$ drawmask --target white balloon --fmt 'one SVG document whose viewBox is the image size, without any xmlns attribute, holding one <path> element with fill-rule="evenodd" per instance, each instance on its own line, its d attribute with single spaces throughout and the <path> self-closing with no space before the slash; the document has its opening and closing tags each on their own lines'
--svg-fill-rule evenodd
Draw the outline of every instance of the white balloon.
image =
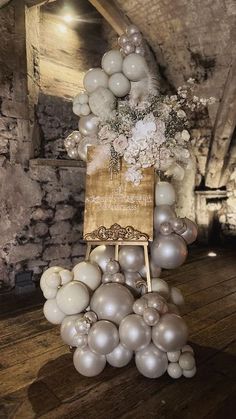
<svg viewBox="0 0 236 419">
<path fill-rule="evenodd" d="M 175 192 L 175 191 L 172 185 L 168 182 L 158 182 L 155 187 L 155 201 L 156 205 L 170 205 L 170 206 L 174 204 L 176 199 Z"/>
<path fill-rule="evenodd" d="M 44 305 L 43 310 L 45 316 L 48 321 L 53 324 L 60 324 L 63 320 L 65 317 L 65 313 L 59 308 L 57 304 L 56 299 L 50 299 L 46 301 Z"/>
<path fill-rule="evenodd" d="M 181 351 L 179 350 L 177 351 L 175 351 L 167 352 L 167 357 L 170 362 L 174 363 L 178 362 L 179 358 L 181 354 Z"/>
<path fill-rule="evenodd" d="M 73 105 L 78 103 L 82 105 L 83 104 L 89 103 L 88 102 L 88 94 L 85 92 L 83 92 L 78 94 L 74 97 L 73 101 Z"/>
<path fill-rule="evenodd" d="M 99 265 L 100 269 L 104 272 L 106 271 L 106 266 L 107 264 L 110 260 L 115 258 L 115 250 L 114 246 L 110 245 L 102 245 L 95 247 L 90 254 L 90 256 L 89 258 L 91 262 L 94 262 Z"/>
<path fill-rule="evenodd" d="M 73 268 L 74 276 L 74 280 L 79 281 L 83 283 L 89 288 L 94 291 L 101 283 L 102 274 L 98 264 L 86 261 L 83 261 L 78 264 Z"/>
<path fill-rule="evenodd" d="M 111 50 L 109 51 L 103 55 L 102 62 L 102 67 L 105 72 L 109 75 L 111 75 L 115 73 L 118 73 L 122 71 L 123 58 L 121 52 L 117 50 Z"/>
<path fill-rule="evenodd" d="M 139 81 L 147 76 L 148 70 L 147 64 L 145 60 L 141 55 L 134 53 L 132 53 L 125 58 L 123 62 L 123 72 L 128 79 L 132 81 Z"/>
<path fill-rule="evenodd" d="M 88 70 L 83 79 L 84 88 L 90 93 L 94 92 L 98 87 L 102 87 L 107 88 L 108 84 L 108 77 L 106 73 L 100 68 L 93 68 L 89 70 Z"/>
<path fill-rule="evenodd" d="M 195 360 L 194 355 L 190 352 L 185 352 L 180 355 L 179 362 L 180 367 L 184 370 L 192 370 L 194 368 L 195 364 Z"/>
<path fill-rule="evenodd" d="M 60 331 L 62 339 L 67 345 L 75 347 L 77 346 L 78 338 L 78 334 L 75 328 L 75 321 L 83 316 L 80 314 L 78 315 L 66 316 L 63 320 L 61 326 Z"/>
<path fill-rule="evenodd" d="M 184 298 L 181 291 L 177 288 L 175 287 L 171 287 L 170 290 L 170 302 L 178 306 L 184 305 Z"/>
<path fill-rule="evenodd" d="M 128 94 L 130 90 L 131 86 L 130 81 L 125 77 L 123 73 L 117 73 L 110 76 L 108 84 L 109 88 L 114 95 L 118 97 L 122 97 Z"/>
<path fill-rule="evenodd" d="M 47 276 L 45 281 L 46 285 L 50 288 L 54 288 L 56 289 L 60 286 L 61 282 L 61 279 L 59 274 L 55 272 Z"/>
<path fill-rule="evenodd" d="M 72 109 L 74 114 L 78 116 L 82 115 L 81 114 L 81 106 L 83 106 L 79 103 L 75 103 L 74 105 L 73 103 L 73 107 Z"/>
<path fill-rule="evenodd" d="M 81 116 L 80 120 L 79 121 L 79 132 L 85 136 L 93 136 L 97 134 L 98 130 L 98 121 L 99 123 L 97 116 L 91 113 L 92 114 L 90 114 L 86 116 Z"/>
<path fill-rule="evenodd" d="M 58 292 L 56 299 L 58 306 L 65 314 L 70 315 L 77 314 L 83 311 L 88 306 L 89 302 L 89 292 L 87 288 L 84 284 L 77 281 L 72 281 L 67 284 L 61 287 Z"/>
<path fill-rule="evenodd" d="M 152 291 L 156 291 L 157 292 L 162 296 L 167 299 L 168 299 L 169 295 L 169 286 L 166 281 L 163 280 L 158 278 L 155 278 L 151 280 L 152 286 Z"/>
<path fill-rule="evenodd" d="M 90 114 L 90 108 L 88 104 L 85 104 L 81 105 L 80 113 L 82 116 L 86 116 Z"/>
<path fill-rule="evenodd" d="M 45 287 L 44 286 L 43 293 L 44 297 L 47 299 L 54 299 L 56 297 L 58 290 L 57 288 Z"/>
<path fill-rule="evenodd" d="M 115 97 L 111 91 L 107 88 L 102 87 L 98 87 L 93 93 L 91 93 L 89 100 L 89 104 L 92 112 L 99 117 L 104 118 L 108 118 L 113 110 L 114 110 L 116 105 L 116 101 Z"/>
<path fill-rule="evenodd" d="M 43 290 L 44 287 L 47 287 L 46 283 L 46 279 L 50 274 L 55 273 L 59 273 L 62 269 L 63 271 L 63 268 L 58 266 L 53 266 L 55 267 L 51 267 L 44 271 L 41 277 L 40 282 L 40 287 L 43 292 Z"/>
<path fill-rule="evenodd" d="M 64 269 L 62 270 L 61 270 L 59 274 L 61 279 L 61 284 L 64 285 L 73 280 L 73 272 L 69 271 L 71 270 Z"/>
<path fill-rule="evenodd" d="M 173 363 L 175 362 L 168 364 L 167 372 L 170 377 L 176 379 L 180 378 L 182 375 L 182 370 L 179 364 L 177 362 Z"/>
<path fill-rule="evenodd" d="M 194 354 L 193 348 L 189 345 L 184 345 L 186 346 L 183 346 L 181 350 L 183 352 L 181 353 L 188 352 L 192 352 L 190 353 Z"/>
<path fill-rule="evenodd" d="M 196 373 L 196 366 L 194 366 L 192 370 L 183 370 L 183 376 L 186 378 L 192 378 Z"/>
</svg>

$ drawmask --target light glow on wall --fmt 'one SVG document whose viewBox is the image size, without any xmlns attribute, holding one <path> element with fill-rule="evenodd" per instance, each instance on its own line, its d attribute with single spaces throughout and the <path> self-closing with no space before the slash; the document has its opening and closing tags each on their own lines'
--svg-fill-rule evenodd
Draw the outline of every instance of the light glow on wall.
<svg viewBox="0 0 236 419">
<path fill-rule="evenodd" d="M 210 251 L 208 254 L 209 257 L 216 257 L 217 255 L 218 254 L 213 251 Z"/>
</svg>

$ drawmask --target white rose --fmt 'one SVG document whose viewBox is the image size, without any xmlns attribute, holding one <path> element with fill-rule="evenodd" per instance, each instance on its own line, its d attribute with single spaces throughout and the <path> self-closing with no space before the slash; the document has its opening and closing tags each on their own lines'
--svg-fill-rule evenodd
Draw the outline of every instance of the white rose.
<svg viewBox="0 0 236 419">
<path fill-rule="evenodd" d="M 187 130 L 183 130 L 181 134 L 181 136 L 184 141 L 188 141 L 190 139 L 190 135 L 188 131 Z"/>
</svg>

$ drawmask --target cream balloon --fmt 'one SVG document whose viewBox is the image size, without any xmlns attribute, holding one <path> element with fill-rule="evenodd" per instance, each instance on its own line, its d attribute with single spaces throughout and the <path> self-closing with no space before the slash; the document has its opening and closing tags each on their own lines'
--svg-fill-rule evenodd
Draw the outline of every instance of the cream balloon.
<svg viewBox="0 0 236 419">
<path fill-rule="evenodd" d="M 155 202 L 157 206 L 162 205 L 170 205 L 170 206 L 174 204 L 176 199 L 175 192 L 175 191 L 172 185 L 168 182 L 157 182 L 155 188 Z"/>
<path fill-rule="evenodd" d="M 157 378 L 161 376 L 166 372 L 168 365 L 167 357 L 165 353 L 160 350 L 152 343 L 151 343 L 143 349 L 137 352 L 135 356 L 135 360 L 136 366 L 139 372 L 146 377 L 151 378 Z"/>
<path fill-rule="evenodd" d="M 184 240 L 178 235 L 174 233 L 166 236 L 160 234 L 153 242 L 151 246 L 151 256 L 153 261 L 159 266 L 166 269 L 174 269 L 178 267 L 183 264 L 186 259 L 187 255 L 187 248 Z"/>
<path fill-rule="evenodd" d="M 86 347 L 84 348 L 77 348 L 75 352 L 74 353 L 73 359 L 74 365 L 76 369 L 80 374 L 88 377 L 92 377 L 97 375 L 101 373 L 105 367 L 106 363 L 106 357 L 103 355 L 92 352 L 89 348 L 90 347 Z"/>
<path fill-rule="evenodd" d="M 105 320 L 101 320 L 95 323 L 94 323 L 89 332 L 88 337 L 88 344 L 91 350 L 95 352 L 100 354 L 107 355 L 115 349 L 119 343 L 119 334 L 116 326 L 112 322 Z"/>
<path fill-rule="evenodd" d="M 195 360 L 193 354 L 190 352 L 185 352 L 180 355 L 179 362 L 180 367 L 184 370 L 192 370 L 194 368 L 195 364 Z"/>
<path fill-rule="evenodd" d="M 77 345 L 78 339 L 78 334 L 75 328 L 75 320 L 82 317 L 81 313 L 78 315 L 67 316 L 62 320 L 60 331 L 62 340 L 68 345 L 74 347 L 78 346 Z"/>
<path fill-rule="evenodd" d="M 50 299 L 46 301 L 43 308 L 44 315 L 49 322 L 53 324 L 61 324 L 66 315 L 65 313 L 61 311 L 57 304 L 56 299 Z"/>
<path fill-rule="evenodd" d="M 58 306 L 65 314 L 70 315 L 77 314 L 81 312 L 88 306 L 89 302 L 89 292 L 87 288 L 83 283 L 76 281 L 72 281 L 67 284 L 62 286 L 59 290 L 57 294 L 56 299 Z"/>
<path fill-rule="evenodd" d="M 98 121 L 99 123 L 97 116 L 96 116 L 92 113 L 87 116 L 82 116 L 79 121 L 79 125 L 78 125 L 80 133 L 85 136 L 93 136 L 97 134 L 98 130 Z"/>
<path fill-rule="evenodd" d="M 130 81 L 125 77 L 123 73 L 115 73 L 117 74 L 113 74 L 109 79 L 108 86 L 111 91 L 114 95 L 118 97 L 122 97 L 126 96 L 129 92 L 131 87 Z"/>
<path fill-rule="evenodd" d="M 152 328 L 152 338 L 154 343 L 160 350 L 168 352 L 180 350 L 183 345 L 185 345 L 188 337 L 188 331 L 187 326 L 184 320 L 178 315 L 168 313 L 163 315 L 157 325 Z"/>
<path fill-rule="evenodd" d="M 88 94 L 85 92 L 83 92 L 78 94 L 74 97 L 73 101 L 73 105 L 77 104 L 84 105 L 82 104 L 87 104 L 88 102 Z"/>
<path fill-rule="evenodd" d="M 133 351 L 131 351 L 126 348 L 120 343 L 112 352 L 106 355 L 107 362 L 112 366 L 115 367 L 120 368 L 125 366 L 129 363 L 132 358 L 133 354 Z"/>
<path fill-rule="evenodd" d="M 45 287 L 44 286 L 43 293 L 44 297 L 47 299 L 54 299 L 56 297 L 58 290 L 57 288 Z"/>
<path fill-rule="evenodd" d="M 64 285 L 73 280 L 73 272 L 69 271 L 71 270 L 64 269 L 59 272 L 59 273 L 61 280 L 61 284 Z"/>
<path fill-rule="evenodd" d="M 84 104 L 82 105 L 81 106 L 80 111 L 80 115 L 85 116 L 89 115 L 90 113 L 90 108 L 88 104 Z"/>
<path fill-rule="evenodd" d="M 93 68 L 89 70 L 88 70 L 85 75 L 83 80 L 84 88 L 90 93 L 94 92 L 98 87 L 102 87 L 107 88 L 108 84 L 108 77 L 106 73 L 100 68 Z"/>
<path fill-rule="evenodd" d="M 43 292 L 43 290 L 44 287 L 47 287 L 46 282 L 46 278 L 51 275 L 49 274 L 55 273 L 59 273 L 62 269 L 63 271 L 63 268 L 58 266 L 53 266 L 55 267 L 51 267 L 44 271 L 41 277 L 40 282 L 40 287 Z"/>
<path fill-rule="evenodd" d="M 51 288 L 57 289 L 60 285 L 61 283 L 61 279 L 59 274 L 55 272 L 53 272 L 46 277 L 45 282 L 48 287 Z"/>
<path fill-rule="evenodd" d="M 101 283 L 102 274 L 98 264 L 86 261 L 83 261 L 76 265 L 73 269 L 74 275 L 74 279 L 75 281 L 79 281 L 83 283 L 90 289 L 93 291 L 98 287 Z"/>
<path fill-rule="evenodd" d="M 89 258 L 91 262 L 93 262 L 97 263 L 103 272 L 105 272 L 107 264 L 110 260 L 115 258 L 115 250 L 114 246 L 110 245 L 100 245 L 93 249 L 91 253 Z"/>
<path fill-rule="evenodd" d="M 181 354 L 181 351 L 179 350 L 177 351 L 167 352 L 167 357 L 170 362 L 174 363 L 178 362 L 179 358 Z"/>
<path fill-rule="evenodd" d="M 184 305 L 184 298 L 181 291 L 177 288 L 175 287 L 171 287 L 170 290 L 170 302 L 178 306 Z"/>
<path fill-rule="evenodd" d="M 194 366 L 192 370 L 183 370 L 183 376 L 186 378 L 191 378 L 195 375 L 197 370 L 196 371 L 196 366 Z"/>
<path fill-rule="evenodd" d="M 183 354 L 185 352 L 190 352 L 194 354 L 193 348 L 189 345 L 184 345 L 181 350 Z"/>
<path fill-rule="evenodd" d="M 166 281 L 163 280 L 159 278 L 153 278 L 151 281 L 152 287 L 152 291 L 157 292 L 163 297 L 168 300 L 170 292 L 169 287 L 169 286 Z"/>
<path fill-rule="evenodd" d="M 111 50 L 109 51 L 103 55 L 101 64 L 104 71 L 109 75 L 111 75 L 115 73 L 119 73 L 122 71 L 123 57 L 120 51 L 116 50 Z"/>
<path fill-rule="evenodd" d="M 167 371 L 168 375 L 172 378 L 177 379 L 181 377 L 182 375 L 182 369 L 178 363 L 176 362 L 171 362 L 168 366 Z"/>
<path fill-rule="evenodd" d="M 123 62 L 123 72 L 127 78 L 131 81 L 139 81 L 147 76 L 148 72 L 148 69 L 147 64 L 144 58 L 140 55 L 135 53 L 132 53 L 126 57 Z"/>
<path fill-rule="evenodd" d="M 160 206 L 156 206 L 154 210 L 154 227 L 156 231 L 159 231 L 161 224 L 165 222 L 170 222 L 171 220 L 176 218 L 176 215 L 174 210 L 171 206 L 167 205 L 158 205 Z"/>
<path fill-rule="evenodd" d="M 127 246 L 122 246 L 119 252 L 119 262 L 121 267 L 124 271 L 133 272 L 138 272 L 142 267 L 144 263 L 144 255 L 143 248 L 140 246 L 129 245 Z"/>
<path fill-rule="evenodd" d="M 74 103 L 72 109 L 74 114 L 78 116 L 81 116 L 81 106 L 82 106 L 81 104 L 77 102 L 78 103 Z"/>
<path fill-rule="evenodd" d="M 135 351 L 139 351 L 144 348 L 150 343 L 151 339 L 151 329 L 144 321 L 142 317 L 136 314 L 131 314 L 124 318 L 121 322 L 119 328 L 120 341 L 127 349 Z"/>
<path fill-rule="evenodd" d="M 108 88 L 102 87 L 98 87 L 94 92 L 90 94 L 89 101 L 89 105 L 93 114 L 97 115 L 99 117 L 104 119 L 109 117 L 116 106 L 116 99 L 112 92 Z"/>
</svg>

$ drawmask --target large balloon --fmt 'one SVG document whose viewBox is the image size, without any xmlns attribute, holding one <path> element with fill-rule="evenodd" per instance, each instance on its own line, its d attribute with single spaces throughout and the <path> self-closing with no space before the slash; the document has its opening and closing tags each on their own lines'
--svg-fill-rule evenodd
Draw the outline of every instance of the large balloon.
<svg viewBox="0 0 236 419">
<path fill-rule="evenodd" d="M 163 315 L 157 325 L 152 328 L 152 338 L 155 345 L 160 349 L 167 352 L 176 351 L 182 348 L 186 344 L 188 336 L 188 331 L 187 326 L 184 320 L 179 316 L 175 314 L 170 314 L 168 313 Z"/>
<path fill-rule="evenodd" d="M 40 287 L 43 292 L 43 290 L 44 288 L 48 286 L 46 282 L 47 277 L 54 273 L 59 273 L 64 268 L 57 266 L 53 266 L 55 267 L 51 267 L 44 271 L 41 277 L 40 282 Z"/>
<path fill-rule="evenodd" d="M 88 337 L 88 344 L 91 350 L 97 353 L 105 355 L 111 353 L 115 349 L 119 342 L 119 336 L 117 328 L 114 324 L 109 321 L 105 320 L 101 320 L 93 324 L 89 332 Z"/>
<path fill-rule="evenodd" d="M 77 346 L 78 334 L 77 330 L 75 328 L 75 320 L 82 317 L 84 315 L 80 314 L 78 315 L 66 316 L 63 320 L 61 326 L 60 331 L 62 339 L 67 345 L 75 347 Z"/>
<path fill-rule="evenodd" d="M 187 249 L 185 241 L 178 234 L 173 233 L 167 236 L 159 234 L 159 235 L 153 242 L 151 246 L 151 256 L 154 263 L 159 266 L 166 269 L 173 269 L 183 264 L 187 256 Z"/>
<path fill-rule="evenodd" d="M 133 53 L 132 53 L 126 57 L 123 62 L 123 72 L 128 79 L 132 81 L 138 81 L 146 77 L 148 72 L 147 64 L 145 60 L 141 55 Z"/>
<path fill-rule="evenodd" d="M 59 274 L 60 274 L 61 280 L 61 284 L 64 285 L 67 283 L 72 281 L 73 279 L 73 272 L 71 272 L 71 271 L 67 269 L 62 269 L 64 270 L 61 270 Z"/>
<path fill-rule="evenodd" d="M 143 248 L 140 246 L 128 245 L 126 246 L 122 246 L 119 252 L 119 262 L 121 267 L 124 271 L 133 272 L 138 272 L 142 267 L 144 263 L 144 255 Z"/>
<path fill-rule="evenodd" d="M 43 292 L 44 298 L 49 299 L 54 299 L 56 297 L 58 290 L 59 289 L 48 287 L 44 287 Z"/>
<path fill-rule="evenodd" d="M 83 79 L 84 88 L 90 93 L 94 92 L 98 87 L 102 87 L 106 88 L 108 85 L 108 77 L 106 73 L 100 68 L 93 68 L 89 70 L 88 70 Z"/>
<path fill-rule="evenodd" d="M 123 58 L 121 52 L 117 50 L 110 50 L 103 55 L 102 60 L 102 67 L 105 72 L 109 75 L 111 75 L 115 73 L 120 73 L 122 70 Z"/>
<path fill-rule="evenodd" d="M 93 136 L 97 134 L 98 130 L 98 118 L 92 113 L 87 116 L 82 116 L 79 121 L 79 131 L 85 136 Z"/>
<path fill-rule="evenodd" d="M 89 289 L 94 290 L 101 284 L 101 280 L 102 274 L 98 264 L 86 261 L 84 261 L 79 263 L 73 268 L 74 276 L 74 280 L 80 281 L 81 282 L 85 284 Z"/>
<path fill-rule="evenodd" d="M 126 348 L 120 343 L 112 352 L 105 356 L 108 362 L 111 366 L 120 368 L 125 366 L 129 363 L 132 358 L 133 354 L 133 352 Z"/>
<path fill-rule="evenodd" d="M 137 368 L 140 373 L 146 377 L 151 378 L 157 378 L 163 375 L 166 371 L 168 366 L 168 362 L 166 354 L 160 350 L 152 343 L 151 343 L 143 349 L 137 352 L 135 356 L 135 361 Z"/>
<path fill-rule="evenodd" d="M 89 292 L 87 288 L 83 283 L 76 281 L 72 281 L 67 284 L 61 287 L 58 292 L 56 297 L 57 305 L 65 314 L 70 315 L 77 314 L 81 312 L 88 306 L 89 302 Z"/>
<path fill-rule="evenodd" d="M 186 229 L 181 235 L 183 237 L 187 244 L 191 244 L 192 243 L 196 240 L 198 233 L 197 225 L 194 222 L 187 218 L 183 218 L 185 219 L 183 220 L 187 228 Z"/>
<path fill-rule="evenodd" d="M 89 257 L 91 262 L 93 262 L 97 263 L 103 272 L 105 272 L 107 264 L 110 260 L 115 258 L 115 250 L 114 246 L 108 245 L 100 245 L 93 249 Z"/>
<path fill-rule="evenodd" d="M 109 88 L 114 95 L 118 97 L 122 97 L 126 96 L 129 92 L 131 87 L 130 81 L 125 77 L 123 73 L 117 73 L 110 76 L 108 84 Z"/>
<path fill-rule="evenodd" d="M 166 281 L 163 280 L 159 278 L 153 278 L 151 281 L 152 287 L 152 291 L 157 292 L 162 296 L 167 299 L 169 298 L 170 290 L 169 291 L 169 286 Z"/>
<path fill-rule="evenodd" d="M 162 205 L 173 205 L 175 202 L 175 191 L 172 185 L 168 182 L 158 182 L 155 187 L 155 202 L 157 206 Z"/>
<path fill-rule="evenodd" d="M 169 222 L 173 219 L 177 217 L 176 216 L 174 209 L 171 206 L 167 205 L 160 205 L 154 208 L 154 227 L 156 231 L 159 231 L 161 224 L 165 222 Z"/>
<path fill-rule="evenodd" d="M 92 93 L 91 94 L 89 100 L 89 104 L 92 112 L 99 117 L 104 119 L 109 117 L 116 106 L 116 101 L 115 97 L 109 88 L 99 87 Z"/>
<path fill-rule="evenodd" d="M 149 269 L 150 267 L 150 274 L 152 278 L 158 278 L 160 276 L 161 272 L 161 268 L 157 266 L 153 263 L 152 259 L 150 258 L 149 262 L 150 264 Z M 146 278 L 147 274 L 146 269 L 146 265 L 142 265 L 144 266 L 139 271 L 140 275 L 144 278 Z"/>
<path fill-rule="evenodd" d="M 143 280 L 141 276 L 138 272 L 124 272 L 125 278 L 125 283 L 131 290 L 134 294 L 138 296 L 141 292 L 142 287 L 140 282 L 144 281 Z"/>
<path fill-rule="evenodd" d="M 122 319 L 132 312 L 132 307 L 134 302 L 134 298 L 131 292 L 124 286 L 120 284 L 114 283 L 108 283 L 100 286 L 94 293 L 92 297 L 90 302 L 90 306 L 91 310 L 95 312 L 100 320 L 109 320 L 118 325 L 119 325 Z"/>
<path fill-rule="evenodd" d="M 49 322 L 53 324 L 60 324 L 63 320 L 65 317 L 65 313 L 59 308 L 57 304 L 56 299 L 50 299 L 46 301 L 43 308 L 44 315 Z"/>
<path fill-rule="evenodd" d="M 84 348 L 77 348 L 75 352 L 74 353 L 73 359 L 74 365 L 77 371 L 81 374 L 88 377 L 92 377 L 97 375 L 101 373 L 105 367 L 106 363 L 106 357 L 103 355 L 92 352 L 89 348 L 90 347 L 86 347 Z"/>
<path fill-rule="evenodd" d="M 122 320 L 119 328 L 120 340 L 121 343 L 130 350 L 137 351 L 142 349 L 150 343 L 151 339 L 151 329 L 144 321 L 142 317 L 136 314 L 131 314 Z"/>
</svg>

